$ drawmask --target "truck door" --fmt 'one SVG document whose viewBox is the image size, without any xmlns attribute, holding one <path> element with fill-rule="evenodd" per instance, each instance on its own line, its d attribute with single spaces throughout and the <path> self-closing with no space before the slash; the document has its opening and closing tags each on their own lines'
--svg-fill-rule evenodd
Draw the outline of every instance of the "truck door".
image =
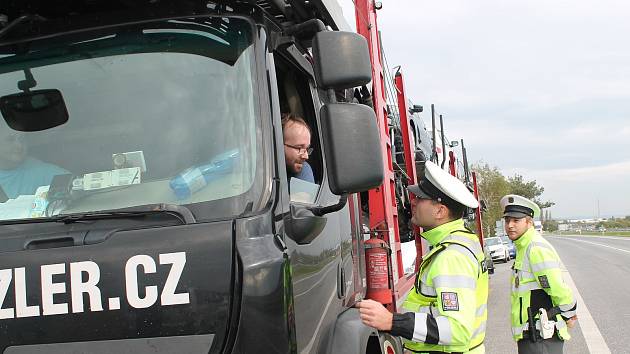
<svg viewBox="0 0 630 354">
<path fill-rule="evenodd" d="M 348 214 L 347 207 L 343 213 L 331 213 L 321 217 L 325 219 L 323 228 L 312 235 L 312 241 L 304 244 L 298 244 L 286 233 L 285 238 L 291 262 L 293 282 L 293 291 L 295 310 L 295 322 L 298 352 L 315 352 L 326 345 L 325 341 L 341 308 L 341 294 L 338 288 L 342 277 L 340 223 L 341 215 Z M 285 189 L 290 208 L 306 208 L 310 206 L 335 204 L 339 198 L 334 196 L 326 186 L 322 151 L 318 129 L 318 120 L 315 111 L 319 104 L 312 74 L 305 69 L 308 65 L 296 65 L 301 57 L 290 54 L 298 49 L 292 46 L 281 55 L 277 54 L 274 58 L 281 113 L 285 116 L 289 114 L 301 118 L 308 124 L 311 134 L 311 146 L 313 150 L 306 161 L 313 171 L 314 183 L 295 177 L 295 173 L 289 165 L 281 174 L 286 173 L 287 181 Z"/>
</svg>

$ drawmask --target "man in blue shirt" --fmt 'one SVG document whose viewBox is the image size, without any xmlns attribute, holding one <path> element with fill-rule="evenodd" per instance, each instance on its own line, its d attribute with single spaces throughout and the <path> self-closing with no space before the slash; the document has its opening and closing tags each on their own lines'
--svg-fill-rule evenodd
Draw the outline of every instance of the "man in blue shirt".
<svg viewBox="0 0 630 354">
<path fill-rule="evenodd" d="M 31 157 L 27 157 L 27 148 L 24 142 L 24 134 L 5 127 L 0 129 L 0 186 L 8 198 L 15 198 L 21 195 L 33 195 L 38 187 L 50 184 L 54 176 L 69 173 L 68 171 L 52 164 L 46 163 Z"/>
<path fill-rule="evenodd" d="M 315 183 L 314 176 L 311 166 L 306 161 L 313 150 L 310 146 L 311 136 L 310 128 L 303 118 L 290 114 L 284 114 L 282 118 L 282 123 L 284 143 L 285 160 L 287 169 L 287 175 L 289 179 L 292 177 L 313 183 Z"/>
</svg>

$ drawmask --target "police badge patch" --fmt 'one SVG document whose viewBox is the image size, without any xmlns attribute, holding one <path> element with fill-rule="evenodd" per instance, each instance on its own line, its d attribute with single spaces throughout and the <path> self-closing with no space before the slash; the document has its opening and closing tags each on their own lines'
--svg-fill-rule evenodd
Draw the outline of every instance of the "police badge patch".
<svg viewBox="0 0 630 354">
<path fill-rule="evenodd" d="M 540 275 L 542 276 L 538 276 L 539 284 L 540 282 L 541 287 L 546 289 L 550 288 L 550 286 L 546 275 Z"/>
<path fill-rule="evenodd" d="M 441 295 L 442 305 L 443 311 L 457 311 L 459 310 L 459 306 L 457 293 L 451 292 L 442 292 Z"/>
</svg>

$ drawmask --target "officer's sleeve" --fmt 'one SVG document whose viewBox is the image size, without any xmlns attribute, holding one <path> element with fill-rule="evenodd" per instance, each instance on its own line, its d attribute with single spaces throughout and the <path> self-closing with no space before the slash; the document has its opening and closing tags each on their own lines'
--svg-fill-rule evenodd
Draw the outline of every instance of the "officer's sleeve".
<svg viewBox="0 0 630 354">
<path fill-rule="evenodd" d="M 566 320 L 576 315 L 577 303 L 569 286 L 564 282 L 560 259 L 555 250 L 550 245 L 543 243 L 537 243 L 531 247 L 529 257 L 530 267 L 539 285 L 550 297 L 554 306 L 558 306 L 561 311 L 561 316 Z"/>
<path fill-rule="evenodd" d="M 476 305 L 476 289 L 478 266 L 475 258 L 469 251 L 460 246 L 452 245 L 435 258 L 428 276 L 428 284 L 435 288 L 437 300 L 436 306 L 429 311 L 410 313 L 395 315 L 391 333 L 395 335 L 400 335 L 408 339 L 429 344 L 456 346 L 469 344 L 472 334 L 475 319 Z"/>
</svg>

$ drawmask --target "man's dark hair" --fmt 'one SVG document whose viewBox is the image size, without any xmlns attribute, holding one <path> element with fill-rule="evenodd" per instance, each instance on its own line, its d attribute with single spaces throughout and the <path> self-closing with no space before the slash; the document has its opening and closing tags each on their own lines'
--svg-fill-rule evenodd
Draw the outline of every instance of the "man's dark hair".
<svg viewBox="0 0 630 354">
<path fill-rule="evenodd" d="M 464 217 L 464 213 L 466 212 L 467 207 L 463 205 L 458 203 L 454 203 L 448 204 L 442 203 L 435 200 L 430 200 L 435 204 L 441 204 L 445 206 L 448 210 L 449 212 L 449 218 L 452 220 L 456 220 L 461 218 Z"/>
<path fill-rule="evenodd" d="M 450 218 L 453 220 L 459 219 L 463 217 L 465 212 L 466 212 L 467 207 L 461 204 L 457 203 L 457 204 L 450 205 L 446 205 L 449 211 Z"/>
</svg>

